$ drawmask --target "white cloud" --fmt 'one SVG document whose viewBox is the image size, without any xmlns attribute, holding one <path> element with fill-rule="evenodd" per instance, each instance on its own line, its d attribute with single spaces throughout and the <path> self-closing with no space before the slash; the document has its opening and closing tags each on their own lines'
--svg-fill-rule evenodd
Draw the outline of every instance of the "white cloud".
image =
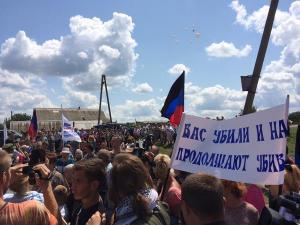
<svg viewBox="0 0 300 225">
<path fill-rule="evenodd" d="M 88 92 L 84 91 L 75 91 L 69 86 L 67 82 L 63 81 L 64 96 L 59 96 L 59 98 L 62 102 L 65 108 L 66 107 L 79 107 L 79 106 L 83 108 L 95 108 L 99 107 L 99 102 L 98 98 L 94 95 Z"/>
<path fill-rule="evenodd" d="M 283 45 L 287 44 L 290 40 L 299 35 L 299 13 L 298 13 L 300 2 L 298 1 L 293 1 L 290 7 L 289 12 L 282 11 L 278 8 L 276 12 L 273 29 L 271 35 L 273 43 L 277 45 Z M 252 29 L 262 34 L 264 28 L 269 8 L 269 6 L 265 5 L 259 9 L 253 12 L 252 14 L 248 15 L 247 11 L 244 5 L 240 4 L 237 0 L 231 2 L 230 6 L 237 14 L 236 19 L 236 23 L 241 25 L 248 29 Z"/>
<path fill-rule="evenodd" d="M 0 94 L 2 101 L 0 108 L 0 111 L 5 112 L 7 112 L 8 109 L 12 109 L 14 111 L 22 111 L 20 112 L 28 111 L 28 109 L 31 114 L 33 108 L 38 107 L 53 107 L 54 105 L 49 99 L 49 98 L 40 91 L 28 89 L 24 89 L 21 91 L 17 91 L 13 89 L 9 88 L 3 88 L 0 90 Z"/>
<path fill-rule="evenodd" d="M 299 110 L 300 100 L 300 36 L 298 32 L 300 28 L 297 24 L 299 23 L 299 17 L 297 13 L 300 9 L 299 0 L 291 4 L 289 11 L 280 11 L 279 16 L 276 20 L 274 26 L 272 39 L 272 43 L 283 47 L 279 58 L 266 65 L 264 69 L 259 83 L 254 105 L 261 109 L 271 107 L 283 103 L 287 94 L 290 94 L 290 108 L 292 112 L 295 108 Z M 186 100 L 185 108 L 185 112 L 205 117 L 215 118 L 217 116 L 223 116 L 226 118 L 231 118 L 239 113 L 244 105 L 246 93 L 239 90 L 228 88 L 221 85 L 217 85 L 210 87 L 201 87 L 192 83 L 186 83 L 186 92 L 185 96 Z M 116 106 L 113 111 L 114 115 L 113 118 L 118 118 L 118 121 L 134 121 L 134 118 L 138 120 L 161 120 L 159 110 L 160 110 L 165 98 L 156 98 L 142 101 L 127 100 L 124 104 Z M 266 11 L 265 6 L 255 11 L 250 15 L 248 15 L 245 7 L 237 2 L 241 12 L 239 15 L 239 24 L 250 30 L 261 32 L 264 22 L 260 23 Z M 246 46 L 241 49 L 237 49 L 233 44 L 229 48 L 234 51 L 228 51 L 235 56 L 248 55 L 249 48 L 241 52 Z M 178 75 L 182 72 L 182 68 L 176 71 Z M 243 17 L 243 8 L 245 9 Z"/>
<path fill-rule="evenodd" d="M 134 25 L 131 18 L 124 14 L 115 13 L 112 19 L 104 22 L 97 18 L 85 18 L 81 16 L 75 16 L 70 19 L 70 27 L 71 33 L 56 40 L 49 40 L 42 43 L 38 43 L 21 31 L 13 38 L 9 38 L 1 45 L 0 56 L 0 96 L 1 100 L 0 111 L 0 120 L 12 110 L 32 113 L 32 107 L 44 106 L 49 107 L 54 105 L 45 94 L 47 90 L 46 84 L 41 75 L 54 75 L 62 77 L 63 85 L 66 95 L 60 98 L 64 104 L 71 106 L 98 107 L 99 103 L 95 94 L 94 90 L 99 90 L 101 74 L 106 73 L 109 86 L 119 85 L 132 86 L 131 81 L 134 74 L 136 60 L 138 56 L 135 52 L 136 43 L 132 36 Z M 263 69 L 254 104 L 260 109 L 269 107 L 283 103 L 286 95 L 290 94 L 290 104 L 291 110 L 299 110 L 300 100 L 300 1 L 293 1 L 288 11 L 277 11 L 271 39 L 272 43 L 282 48 L 280 57 L 276 58 Z M 239 113 L 244 104 L 246 93 L 219 85 L 208 87 L 201 87 L 192 83 L 186 83 L 186 112 L 206 117 L 224 116 L 228 119 Z M 113 107 L 113 119 L 121 122 L 139 120 L 161 120 L 160 111 L 165 98 L 156 98 L 140 101 L 128 100 L 124 103 Z M 269 6 L 264 6 L 249 14 L 245 6 L 234 0 L 230 5 L 236 13 L 236 23 L 251 31 L 262 32 Z M 227 55 L 238 57 L 247 56 L 251 50 L 247 45 L 239 49 L 232 44 L 224 42 L 214 44 L 214 49 L 210 49 L 216 57 Z M 178 64 L 169 69 L 169 73 L 178 75 L 184 70 L 189 73 L 189 68 L 182 64 Z"/>
<path fill-rule="evenodd" d="M 103 46 L 99 47 L 99 51 L 103 53 L 108 57 L 112 58 L 113 59 L 117 59 L 120 55 L 120 53 L 118 49 L 112 48 L 111 47 L 106 45 L 101 45 Z"/>
<path fill-rule="evenodd" d="M 300 110 L 300 25 L 299 27 L 300 15 L 296 13 L 300 11 L 300 1 L 296 1 L 291 4 L 289 11 L 280 11 L 276 13 L 276 19 L 272 33 L 272 43 L 283 47 L 279 58 L 266 65 L 264 69 L 259 83 L 254 105 L 260 109 L 268 108 L 283 103 L 287 94 L 290 94 L 290 111 Z M 225 118 L 230 118 L 238 114 L 243 107 L 245 102 L 246 92 L 242 92 L 238 90 L 227 88 L 220 85 L 216 85 L 212 87 L 200 87 L 192 83 L 187 83 L 185 88 L 186 92 L 186 112 L 204 117 L 214 118 L 217 116 L 225 116 Z M 251 15 L 247 15 L 246 7 L 242 5 L 237 1 L 233 1 L 231 5 L 233 5 L 237 13 L 236 22 L 240 24 L 247 29 L 252 29 L 258 33 L 262 31 L 267 13 L 266 6 L 254 11 Z"/>
<path fill-rule="evenodd" d="M 299 14 L 300 6 L 300 1 L 294 1 L 291 5 L 289 10 L 289 14 L 287 11 L 286 14 L 287 14 L 286 18 L 282 19 L 280 23 L 276 24 L 272 31 L 272 40 L 275 45 L 282 45 L 280 46 L 288 45 L 295 40 L 300 37 L 300 18 Z M 276 15 L 277 17 L 277 12 Z"/>
<path fill-rule="evenodd" d="M 153 91 L 153 88 L 147 83 L 142 83 L 138 85 L 134 88 L 133 87 L 133 92 L 140 93 L 148 93 Z"/>
<path fill-rule="evenodd" d="M 240 113 L 240 111 L 244 105 L 246 93 L 241 91 L 223 87 L 220 85 L 216 85 L 212 87 L 207 87 L 203 88 L 188 81 L 185 86 L 185 112 L 200 116 L 213 118 L 223 116 L 226 118 L 231 118 Z M 165 120 L 161 117 L 160 112 L 166 97 L 161 96 L 154 99 L 142 100 L 143 101 L 126 100 L 124 104 L 113 106 L 114 110 L 112 111 L 113 115 L 113 121 L 117 120 L 120 122 L 134 121 L 135 119 L 138 121 L 158 121 Z"/>
<path fill-rule="evenodd" d="M 84 60 L 84 59 L 88 59 L 88 56 L 86 52 L 82 51 L 77 54 L 80 58 Z"/>
<path fill-rule="evenodd" d="M 216 57 L 244 57 L 248 56 L 252 49 L 253 48 L 249 45 L 247 45 L 243 48 L 241 49 L 236 48 L 234 44 L 223 41 L 219 43 L 212 43 L 210 46 L 206 47 L 206 51 L 209 56 Z"/>
<path fill-rule="evenodd" d="M 106 74 L 108 87 L 117 86 L 129 86 L 134 75 L 135 66 L 138 55 L 135 51 L 137 44 L 132 35 L 134 24 L 130 16 L 120 13 L 114 13 L 111 19 L 104 22 L 99 18 L 88 18 L 78 15 L 70 18 L 70 34 L 63 36 L 58 39 L 48 40 L 42 43 L 37 42 L 23 31 L 19 31 L 15 37 L 11 37 L 1 44 L 0 55 L 0 82 L 3 87 L 12 88 L 6 91 L 9 95 L 10 91 L 14 92 L 15 97 L 21 89 L 26 97 L 30 95 L 28 104 L 21 104 L 21 100 L 19 97 L 20 104 L 15 104 L 17 108 L 25 110 L 36 106 L 41 102 L 48 106 L 52 104 L 47 96 L 43 95 L 40 88 L 36 86 L 36 92 L 31 94 L 29 90 L 36 82 L 45 85 L 44 76 L 60 76 L 62 80 L 65 95 L 59 97 L 64 105 L 69 106 L 95 107 L 98 103 L 95 91 L 100 89 L 101 74 Z M 8 111 L 11 105 L 2 104 L 1 110 Z M 37 99 L 35 105 L 31 104 L 34 100 L 30 101 L 31 98 Z M 2 96 L 2 99 L 9 99 L 10 96 Z"/>
<path fill-rule="evenodd" d="M 104 23 L 98 18 L 85 18 L 79 15 L 70 18 L 70 25 L 71 34 L 62 37 L 56 40 L 48 40 L 41 44 L 28 37 L 24 31 L 19 31 L 15 37 L 7 39 L 1 46 L 0 57 L 0 64 L 1 68 L 12 72 L 29 73 L 39 75 L 53 75 L 66 77 L 70 80 L 69 85 L 78 90 L 96 90 L 100 81 L 101 75 L 105 74 L 113 79 L 117 79 L 113 83 L 118 85 L 121 77 L 130 81 L 133 75 L 136 60 L 138 56 L 135 52 L 136 42 L 131 35 L 134 28 L 134 24 L 131 17 L 127 15 L 119 13 L 114 13 L 112 18 Z"/>
<path fill-rule="evenodd" d="M 203 117 L 208 117 L 225 116 L 226 118 L 231 117 L 238 114 L 243 107 L 245 99 L 245 94 L 238 90 L 226 88 L 220 85 L 216 85 L 211 87 L 202 88 L 189 82 L 185 87 L 185 96 L 187 100 L 187 108 L 186 106 L 187 111 L 193 114 L 202 116 Z"/>
<path fill-rule="evenodd" d="M 236 23 L 237 23 L 243 26 L 247 29 L 253 29 L 262 34 L 263 30 L 267 16 L 269 8 L 270 7 L 266 5 L 255 11 L 252 14 L 248 15 L 246 8 L 244 5 L 240 4 L 238 0 L 233 0 L 230 5 L 230 6 L 236 13 Z M 276 26 L 276 25 L 280 24 L 287 19 L 288 19 L 289 15 L 288 12 L 284 12 L 278 9 L 277 9 L 275 17 L 274 25 Z"/>
<path fill-rule="evenodd" d="M 299 14 L 300 10 L 300 1 L 293 1 L 290 6 L 288 11 L 282 11 L 277 8 L 273 29 L 271 35 L 272 43 L 279 46 L 282 46 L 282 50 L 279 58 L 266 65 L 261 76 L 258 86 L 256 101 L 257 106 L 261 108 L 266 108 L 283 103 L 288 93 L 290 96 L 290 111 L 300 110 L 300 28 L 300 18 Z M 246 7 L 237 1 L 232 1 L 231 6 L 237 14 L 236 18 L 236 22 L 247 29 L 252 29 L 258 33 L 262 32 L 268 12 L 269 6 L 264 6 L 249 15 L 247 15 Z"/>
<path fill-rule="evenodd" d="M 64 96 L 60 96 L 60 99 L 65 107 L 79 107 L 79 106 L 83 108 L 96 108 L 100 105 L 96 96 L 87 92 L 79 91 L 68 91 L 70 92 L 66 92 Z"/>
<path fill-rule="evenodd" d="M 177 64 L 175 65 L 168 70 L 168 73 L 174 75 L 180 75 L 184 70 L 186 75 L 187 74 L 190 72 L 190 68 L 183 64 Z"/>
<path fill-rule="evenodd" d="M 119 123 L 120 122 L 126 122 L 133 121 L 136 119 L 138 121 L 160 121 L 164 120 L 160 117 L 160 113 L 161 105 L 158 104 L 155 99 L 150 99 L 148 100 L 140 101 L 126 100 L 125 104 L 118 105 L 114 107 L 114 109 L 112 113 L 113 120 L 117 119 Z"/>
<path fill-rule="evenodd" d="M 290 111 L 300 110 L 300 29 L 299 22 L 300 1 L 294 1 L 291 5 L 288 11 L 277 11 L 274 25 L 272 33 L 272 43 L 283 47 L 279 58 L 266 65 L 260 79 L 254 105 L 259 109 L 268 108 L 283 103 L 287 94 L 290 94 Z M 231 118 L 238 114 L 244 106 L 246 93 L 235 89 L 227 88 L 221 85 L 217 85 L 210 87 L 201 87 L 192 83 L 186 83 L 185 96 L 186 101 L 185 106 L 185 112 L 205 117 L 215 118 L 217 116 L 223 116 L 226 118 Z M 268 9 L 265 5 L 248 16 L 246 8 L 237 1 L 233 1 L 231 5 L 237 13 L 236 22 L 250 31 L 253 30 L 259 33 L 262 32 Z M 140 115 L 147 115 L 147 118 L 160 118 L 159 110 L 165 98 L 156 98 L 156 102 L 154 99 L 143 101 L 145 107 L 140 107 L 139 102 L 131 101 L 127 101 L 125 106 L 119 106 L 119 111 L 125 121 L 133 117 L 132 112 L 126 110 L 130 108 L 137 110 L 143 108 L 146 112 L 139 112 L 137 117 L 144 118 Z M 227 43 L 230 50 L 228 54 L 236 56 L 248 55 L 250 51 L 246 46 L 241 49 L 237 49 L 233 44 Z M 175 73 L 180 74 L 182 69 Z M 225 53 L 221 51 L 220 56 Z"/>
<path fill-rule="evenodd" d="M 20 74 L 16 73 L 10 73 L 9 71 L 5 70 L 1 70 L 1 67 L 0 69 L 0 81 L 1 87 L 5 87 L 18 88 L 30 88 L 30 78 L 28 77 L 22 77 Z"/>
<path fill-rule="evenodd" d="M 12 73 L 6 70 L 0 69 L 0 97 L 1 101 L 0 108 L 0 121 L 3 121 L 4 118 L 9 116 L 9 111 L 18 112 L 25 112 L 31 114 L 34 107 L 53 107 L 54 105 L 51 101 L 48 96 L 44 94 L 46 89 L 45 85 L 45 81 L 33 75 L 21 75 L 17 73 Z"/>
</svg>

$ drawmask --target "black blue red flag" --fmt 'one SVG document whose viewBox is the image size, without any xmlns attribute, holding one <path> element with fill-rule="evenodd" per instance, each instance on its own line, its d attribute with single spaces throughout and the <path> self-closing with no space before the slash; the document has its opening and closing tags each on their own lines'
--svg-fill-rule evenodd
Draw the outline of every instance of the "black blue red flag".
<svg viewBox="0 0 300 225">
<path fill-rule="evenodd" d="M 179 125 L 181 118 L 182 114 L 184 111 L 184 89 L 185 75 L 185 71 L 183 71 L 183 72 L 177 79 L 173 84 L 170 90 L 166 99 L 163 107 L 161 110 L 161 116 L 169 119 L 171 124 L 175 127 Z"/>
<path fill-rule="evenodd" d="M 32 116 L 30 125 L 28 131 L 28 133 L 31 139 L 32 137 L 32 139 L 35 138 L 37 136 L 37 132 L 38 128 L 37 121 L 36 111 L 34 108 L 33 113 L 33 115 Z"/>
</svg>

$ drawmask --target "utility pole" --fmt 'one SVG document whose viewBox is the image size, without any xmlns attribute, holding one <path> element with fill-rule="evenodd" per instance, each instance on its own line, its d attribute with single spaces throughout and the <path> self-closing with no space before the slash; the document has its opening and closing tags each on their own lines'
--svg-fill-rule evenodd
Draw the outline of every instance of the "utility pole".
<svg viewBox="0 0 300 225">
<path fill-rule="evenodd" d="M 243 115 L 248 114 L 251 112 L 252 107 L 257 87 L 260 75 L 264 60 L 269 40 L 273 24 L 274 19 L 278 4 L 279 0 L 271 0 L 271 2 L 269 10 L 264 29 L 259 49 L 254 68 L 252 76 L 250 88 L 249 88 L 244 108 L 243 113 Z"/>
<path fill-rule="evenodd" d="M 100 99 L 98 115 L 98 126 L 100 123 L 101 111 L 102 99 L 103 85 L 104 85 L 106 92 L 107 101 L 109 113 L 110 121 L 110 123 L 112 123 L 112 119 L 110 105 L 108 93 L 106 79 L 106 77 L 103 73 L 101 80 L 100 98 Z"/>
</svg>

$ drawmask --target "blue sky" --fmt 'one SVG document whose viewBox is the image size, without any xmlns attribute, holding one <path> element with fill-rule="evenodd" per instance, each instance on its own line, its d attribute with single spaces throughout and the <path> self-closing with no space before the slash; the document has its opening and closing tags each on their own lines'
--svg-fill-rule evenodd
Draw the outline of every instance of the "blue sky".
<svg viewBox="0 0 300 225">
<path fill-rule="evenodd" d="M 261 37 L 261 32 L 267 12 L 269 1 L 265 0 L 241 1 L 210 0 L 200 1 L 143 1 L 139 0 L 131 1 L 33 1 L 1 1 L 0 25 L 1 29 L 0 38 L 1 49 L 0 54 L 0 84 L 3 88 L 0 92 L 3 103 L 0 107 L 0 119 L 8 115 L 10 111 L 31 113 L 33 107 L 73 107 L 97 107 L 99 93 L 97 89 L 102 73 L 107 73 L 110 99 L 112 107 L 113 120 L 123 121 L 146 120 L 160 120 L 159 111 L 171 85 L 184 67 L 189 71 L 186 78 L 186 112 L 196 115 L 213 117 L 223 115 L 227 118 L 234 116 L 243 108 L 246 93 L 241 93 L 240 76 L 252 73 Z M 283 103 L 286 95 L 291 94 L 291 111 L 299 110 L 300 96 L 299 78 L 300 66 L 300 1 L 280 1 L 273 30 L 255 103 L 259 110 Z"/>
</svg>

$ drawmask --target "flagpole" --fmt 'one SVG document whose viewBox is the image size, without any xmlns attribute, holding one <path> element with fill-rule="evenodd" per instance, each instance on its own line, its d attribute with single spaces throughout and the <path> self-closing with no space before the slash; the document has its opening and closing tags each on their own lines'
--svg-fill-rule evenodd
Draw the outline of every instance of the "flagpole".
<svg viewBox="0 0 300 225">
<path fill-rule="evenodd" d="M 169 102 L 170 102 L 170 97 L 178 97 L 181 95 L 177 96 L 174 96 L 174 90 L 176 85 L 178 86 L 175 88 L 178 88 L 179 83 L 178 83 L 180 78 L 182 77 L 181 82 L 180 80 L 180 85 L 183 85 L 183 92 L 182 101 L 183 99 L 182 105 L 183 103 L 182 113 L 184 112 L 184 92 L 185 76 L 185 72 L 184 69 L 182 73 L 172 86 L 165 101 L 165 103 L 161 111 L 163 117 L 167 117 L 163 114 L 165 114 L 166 107 L 166 103 Z M 171 167 L 170 167 L 169 166 L 167 173 L 167 174 L 163 183 L 163 187 L 160 201 L 161 200 L 163 201 L 164 194 L 165 194 L 168 181 L 170 174 Z M 178 127 L 182 118 L 182 114 L 181 114 L 180 118 L 177 118 L 176 122 L 177 127 Z M 171 123 L 175 121 L 171 121 L 169 122 L 173 125 L 175 125 Z M 176 93 L 177 95 L 179 94 L 177 93 Z M 176 113 L 175 111 L 174 114 Z M 180 121 L 177 120 L 179 119 Z M 168 119 L 170 120 L 170 118 Z M 170 165 L 171 166 L 171 163 Z"/>
</svg>

